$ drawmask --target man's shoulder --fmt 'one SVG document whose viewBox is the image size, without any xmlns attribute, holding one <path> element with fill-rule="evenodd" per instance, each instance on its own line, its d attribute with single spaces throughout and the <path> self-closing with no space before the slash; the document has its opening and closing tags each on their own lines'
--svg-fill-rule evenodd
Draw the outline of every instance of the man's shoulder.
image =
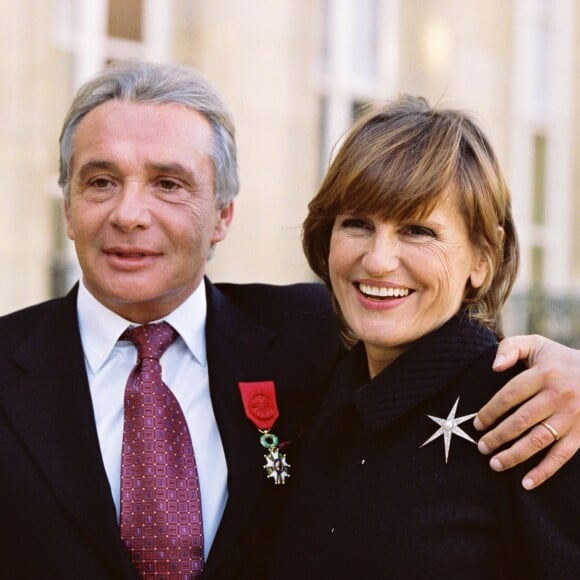
<svg viewBox="0 0 580 580">
<path fill-rule="evenodd" d="M 269 311 L 277 311 L 281 314 L 291 315 L 301 314 L 334 318 L 333 309 L 328 291 L 323 284 L 303 282 L 303 283 L 280 286 L 269 284 L 242 284 L 220 283 L 215 285 L 221 292 L 242 308 L 259 309 Z"/>
<path fill-rule="evenodd" d="M 264 293 L 271 294 L 316 296 L 319 297 L 324 296 L 329 297 L 328 291 L 322 283 L 314 282 L 302 282 L 289 284 L 285 284 L 255 283 L 242 283 L 218 282 L 213 284 L 225 293 L 243 294 L 252 293 Z"/>
<path fill-rule="evenodd" d="M 17 310 L 13 312 L 0 316 L 0 334 L 4 340 L 10 336 L 17 340 L 19 336 L 25 335 L 43 319 L 52 313 L 57 313 L 62 309 L 65 298 L 55 298 Z"/>
<path fill-rule="evenodd" d="M 282 334 L 288 338 L 304 344 L 309 348 L 313 348 L 313 344 L 319 341 L 327 343 L 338 341 L 338 326 L 329 293 L 322 284 L 312 283 L 300 283 L 280 286 L 260 283 L 246 284 L 219 283 L 215 285 L 218 291 L 254 322 Z"/>
<path fill-rule="evenodd" d="M 48 312 L 57 309 L 63 305 L 64 298 L 55 298 L 27 306 L 0 316 L 0 324 L 13 324 L 22 323 L 28 320 L 34 320 Z"/>
</svg>

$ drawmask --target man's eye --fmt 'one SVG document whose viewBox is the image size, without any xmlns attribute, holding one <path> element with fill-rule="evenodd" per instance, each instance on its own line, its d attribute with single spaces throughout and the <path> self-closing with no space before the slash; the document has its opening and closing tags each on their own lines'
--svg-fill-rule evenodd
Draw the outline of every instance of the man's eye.
<svg viewBox="0 0 580 580">
<path fill-rule="evenodd" d="M 105 189 L 111 185 L 111 180 L 110 180 L 106 178 L 96 178 L 92 180 L 91 179 L 90 185 L 95 188 L 98 189 Z"/>
<path fill-rule="evenodd" d="M 169 191 L 173 191 L 180 188 L 181 186 L 179 183 L 173 180 L 165 179 L 163 179 L 158 181 L 158 185 L 162 190 Z"/>
</svg>

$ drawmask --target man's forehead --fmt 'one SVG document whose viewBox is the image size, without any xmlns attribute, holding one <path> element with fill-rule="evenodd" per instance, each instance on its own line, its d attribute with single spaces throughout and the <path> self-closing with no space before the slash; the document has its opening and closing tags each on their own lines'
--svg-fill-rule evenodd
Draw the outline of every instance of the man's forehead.
<svg viewBox="0 0 580 580">
<path fill-rule="evenodd" d="M 90 127 L 93 131 L 97 126 L 107 129 L 116 129 L 121 130 L 129 125 L 134 132 L 136 127 L 146 131 L 148 127 L 165 126 L 168 131 L 174 132 L 181 129 L 188 134 L 211 138 L 212 134 L 211 124 L 204 114 L 192 108 L 180 103 L 168 102 L 141 102 L 112 99 L 98 105 L 91 110 L 81 119 L 77 128 L 77 134 L 85 127 Z M 119 126 L 118 123 L 121 119 L 125 122 Z M 131 125 L 132 120 L 137 126 Z"/>
<path fill-rule="evenodd" d="M 142 164 L 147 164 L 152 169 L 164 167 L 180 172 L 203 157 L 211 156 L 213 148 L 213 133 L 210 123 L 201 113 L 179 104 L 171 103 L 141 103 L 112 100 L 97 106 L 81 120 L 74 137 L 73 154 L 73 165 L 91 168 L 104 168 L 105 165 L 122 159 L 138 158 Z"/>
</svg>

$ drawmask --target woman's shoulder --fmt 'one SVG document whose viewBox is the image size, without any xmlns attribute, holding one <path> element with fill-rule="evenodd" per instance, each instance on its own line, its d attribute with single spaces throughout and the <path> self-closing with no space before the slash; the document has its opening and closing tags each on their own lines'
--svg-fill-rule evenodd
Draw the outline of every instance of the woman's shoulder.
<svg viewBox="0 0 580 580">
<path fill-rule="evenodd" d="M 454 383 L 456 387 L 475 399 L 483 405 L 492 396 L 514 377 L 520 373 L 527 367 L 522 363 L 518 363 L 511 368 L 504 371 L 498 372 L 493 370 L 493 362 L 497 354 L 498 344 L 493 344 L 488 347 L 471 360 L 470 362 L 459 375 Z"/>
</svg>

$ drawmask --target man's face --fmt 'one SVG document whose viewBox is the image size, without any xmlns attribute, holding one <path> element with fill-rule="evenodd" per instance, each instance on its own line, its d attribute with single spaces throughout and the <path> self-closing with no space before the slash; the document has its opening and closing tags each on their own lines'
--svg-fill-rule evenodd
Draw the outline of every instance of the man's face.
<svg viewBox="0 0 580 580">
<path fill-rule="evenodd" d="M 217 209 L 214 188 L 214 168 L 210 155 L 214 138 L 209 123 L 201 114 L 176 104 L 150 104 L 109 101 L 90 111 L 79 124 L 74 140 L 71 177 L 70 200 L 65 206 L 68 235 L 74 242 L 86 287 L 103 304 L 121 316 L 138 323 L 145 323 L 162 317 L 177 307 L 197 288 L 203 276 L 210 246 L 226 238 L 233 211 L 233 204 Z"/>
</svg>

